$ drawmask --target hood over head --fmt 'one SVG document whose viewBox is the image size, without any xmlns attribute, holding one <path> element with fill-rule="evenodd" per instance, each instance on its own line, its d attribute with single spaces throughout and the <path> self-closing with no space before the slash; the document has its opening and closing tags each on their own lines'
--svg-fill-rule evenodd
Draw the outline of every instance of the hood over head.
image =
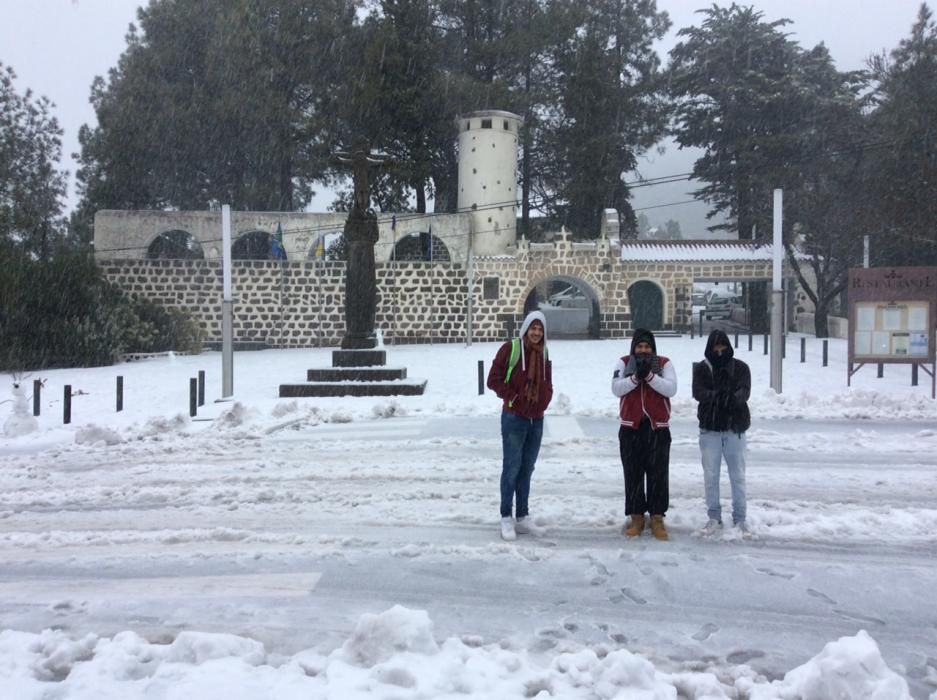
<svg viewBox="0 0 937 700">
<path fill-rule="evenodd" d="M 539 321 L 543 328 L 543 347 L 546 348 L 547 340 L 547 328 L 545 316 L 541 311 L 537 310 L 529 313 L 525 318 L 521 326 L 519 334 L 521 341 L 521 355 L 522 369 L 526 369 L 526 354 L 523 341 L 530 326 L 535 321 Z M 544 362 L 546 353 L 544 351 Z"/>
<path fill-rule="evenodd" d="M 708 338 L 704 355 L 711 364 L 715 365 L 719 363 L 713 360 L 721 359 L 714 353 L 713 349 L 716 344 L 721 344 L 726 346 L 726 350 L 722 353 L 722 363 L 726 362 L 734 356 L 732 345 L 726 332 L 720 329 L 714 329 L 710 334 Z"/>
<path fill-rule="evenodd" d="M 651 331 L 641 328 L 634 329 L 631 345 L 631 354 L 633 355 L 635 351 L 635 347 L 642 342 L 647 342 L 651 347 L 654 354 L 657 354 L 655 337 Z"/>
</svg>

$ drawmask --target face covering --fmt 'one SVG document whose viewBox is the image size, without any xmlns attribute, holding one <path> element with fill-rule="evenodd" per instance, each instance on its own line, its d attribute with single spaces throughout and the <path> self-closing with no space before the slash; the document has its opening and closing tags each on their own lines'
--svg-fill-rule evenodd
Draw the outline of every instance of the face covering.
<svg viewBox="0 0 937 700">
<path fill-rule="evenodd" d="M 726 367 L 733 354 L 725 350 L 721 354 L 714 351 L 710 352 L 707 357 L 714 368 L 720 369 Z"/>
</svg>

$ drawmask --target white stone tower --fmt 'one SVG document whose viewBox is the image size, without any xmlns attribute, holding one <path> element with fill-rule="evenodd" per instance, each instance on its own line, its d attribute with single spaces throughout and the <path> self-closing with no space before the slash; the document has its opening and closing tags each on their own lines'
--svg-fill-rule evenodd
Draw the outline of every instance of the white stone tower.
<svg viewBox="0 0 937 700">
<path fill-rule="evenodd" d="M 503 255 L 516 240 L 517 182 L 517 164 L 518 132 L 523 120 L 520 116 L 506 111 L 489 110 L 474 112 L 460 117 L 457 121 L 459 131 L 458 210 L 472 213 L 473 232 L 471 244 L 475 255 Z"/>
</svg>

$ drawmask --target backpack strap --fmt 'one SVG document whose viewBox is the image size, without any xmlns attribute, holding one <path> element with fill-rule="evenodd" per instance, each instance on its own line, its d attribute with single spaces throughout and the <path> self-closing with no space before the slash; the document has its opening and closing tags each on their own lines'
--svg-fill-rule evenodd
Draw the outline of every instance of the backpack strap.
<svg viewBox="0 0 937 700">
<path fill-rule="evenodd" d="M 516 339 L 512 339 L 512 345 L 506 375 L 504 380 L 505 384 L 509 383 L 510 378 L 520 356 L 520 339 L 514 338 Z"/>
</svg>

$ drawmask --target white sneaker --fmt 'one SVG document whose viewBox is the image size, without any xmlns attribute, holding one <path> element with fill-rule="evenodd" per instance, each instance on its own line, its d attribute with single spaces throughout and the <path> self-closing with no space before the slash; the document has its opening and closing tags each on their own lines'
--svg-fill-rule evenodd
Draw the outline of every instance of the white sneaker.
<svg viewBox="0 0 937 700">
<path fill-rule="evenodd" d="M 516 534 L 528 534 L 534 536 L 540 536 L 544 534 L 544 530 L 533 522 L 533 520 L 528 516 L 523 516 L 525 517 L 518 518 L 515 524 L 515 530 Z"/>
<path fill-rule="evenodd" d="M 724 524 L 720 521 L 715 519 L 709 519 L 700 532 L 704 536 L 711 536 L 722 530 Z"/>
<path fill-rule="evenodd" d="M 501 536 L 504 541 L 512 541 L 516 540 L 516 534 L 514 520 L 510 515 L 506 517 L 502 517 L 501 522 Z"/>
<path fill-rule="evenodd" d="M 735 524 L 736 529 L 741 535 L 745 539 L 751 539 L 753 535 L 751 531 L 747 525 L 745 521 L 741 521 Z"/>
</svg>

